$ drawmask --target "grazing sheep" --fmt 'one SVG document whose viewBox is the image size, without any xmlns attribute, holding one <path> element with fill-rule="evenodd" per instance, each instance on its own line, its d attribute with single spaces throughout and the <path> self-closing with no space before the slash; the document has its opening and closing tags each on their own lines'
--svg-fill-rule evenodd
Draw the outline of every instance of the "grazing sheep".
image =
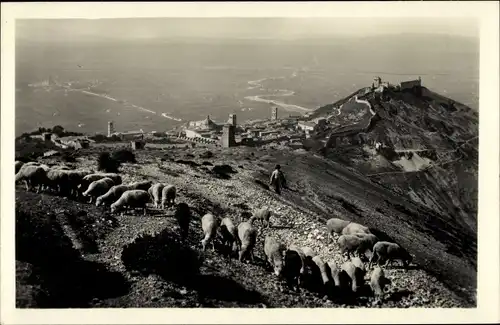
<svg viewBox="0 0 500 325">
<path fill-rule="evenodd" d="M 303 268 L 303 264 L 302 259 L 298 252 L 294 250 L 289 249 L 285 251 L 284 261 L 283 274 L 289 287 L 294 288 L 298 291 L 300 290 L 300 281 L 301 271 Z"/>
<path fill-rule="evenodd" d="M 371 252 L 373 248 L 373 246 L 380 240 L 374 235 L 372 234 L 358 233 L 353 234 L 358 237 L 363 238 L 362 244 L 358 249 L 358 253 L 362 255 L 359 256 L 365 256 L 367 250 Z"/>
<path fill-rule="evenodd" d="M 312 261 L 316 264 L 320 272 L 322 280 L 324 285 L 327 285 L 329 281 L 328 273 L 327 270 L 327 266 L 325 262 L 320 258 L 322 257 L 315 255 L 317 256 L 312 257 Z"/>
<path fill-rule="evenodd" d="M 312 259 L 313 257 L 317 255 L 310 247 L 301 247 L 302 251 L 306 257 L 308 257 Z"/>
<path fill-rule="evenodd" d="M 345 270 L 341 269 L 339 269 L 335 263 L 336 262 L 330 261 L 328 265 L 330 269 L 332 279 L 334 282 L 335 288 L 341 292 L 346 292 L 350 289 L 351 285 L 351 280 L 349 276 Z"/>
<path fill-rule="evenodd" d="M 208 242 L 212 242 L 212 247 L 213 251 L 215 251 L 215 247 L 213 242 L 217 234 L 218 222 L 217 220 L 212 214 L 208 213 L 203 216 L 201 221 L 202 223 L 202 229 L 204 234 L 204 238 L 201 241 L 203 250 L 204 252 L 208 243 Z"/>
<path fill-rule="evenodd" d="M 127 190 L 122 194 L 118 200 L 111 205 L 111 213 L 115 213 L 123 209 L 133 208 L 143 208 L 143 215 L 146 215 L 147 209 L 147 205 L 150 201 L 150 196 L 146 191 L 142 190 Z"/>
<path fill-rule="evenodd" d="M 30 190 L 34 187 L 38 187 L 36 190 L 37 193 L 40 193 L 43 185 L 47 183 L 47 174 L 44 168 L 34 165 L 19 169 L 21 170 L 16 174 L 15 178 L 15 182 L 24 181 L 26 186 L 26 191 Z"/>
<path fill-rule="evenodd" d="M 351 280 L 351 288 L 353 292 L 356 292 L 363 283 L 363 274 L 362 270 L 354 265 L 355 264 L 350 261 L 346 261 L 348 262 L 343 263 L 341 268 L 346 272 L 349 276 Z"/>
<path fill-rule="evenodd" d="M 257 231 L 250 222 L 241 222 L 238 227 L 238 236 L 241 243 L 241 247 L 239 253 L 239 261 L 242 262 L 244 257 L 249 255 L 253 263 L 254 259 L 253 249 L 256 243 L 257 235 Z"/>
<path fill-rule="evenodd" d="M 270 227 L 270 223 L 271 211 L 267 208 L 269 207 L 263 207 L 263 208 L 256 210 L 251 219 L 250 218 L 250 222 L 253 223 L 254 220 L 260 220 L 264 226 L 265 224 L 268 229 Z"/>
<path fill-rule="evenodd" d="M 92 203 L 93 199 L 98 197 L 108 192 L 109 190 L 114 184 L 112 179 L 106 177 L 91 183 L 88 188 L 83 194 L 83 196 L 88 197 L 86 196 L 90 197 L 90 202 L 88 203 Z"/>
<path fill-rule="evenodd" d="M 369 268 L 371 268 L 372 263 L 375 262 L 380 265 L 380 263 L 386 262 L 385 264 L 386 268 L 390 262 L 397 260 L 401 260 L 405 269 L 410 264 L 413 258 L 405 249 L 398 245 L 399 244 L 383 241 L 378 241 L 373 247 L 373 253 L 369 263 Z"/>
<path fill-rule="evenodd" d="M 32 162 L 28 162 L 23 165 L 27 166 L 39 166 L 40 164 L 39 162 L 35 162 L 31 161 Z"/>
<path fill-rule="evenodd" d="M 366 271 L 364 264 L 359 257 L 353 257 L 352 259 L 351 257 L 351 261 L 356 267 L 360 268 L 363 272 L 367 272 Z"/>
<path fill-rule="evenodd" d="M 301 260 L 301 264 L 300 273 L 301 275 L 304 274 L 305 268 L 305 263 L 306 257 L 304 253 L 301 248 L 293 244 L 291 245 L 290 245 L 288 249 L 297 252 Z"/>
<path fill-rule="evenodd" d="M 165 186 L 165 185 L 161 183 L 158 183 L 151 185 L 147 192 L 149 193 L 153 201 L 155 209 L 156 207 L 157 209 L 160 205 L 162 196 L 162 191 Z"/>
<path fill-rule="evenodd" d="M 76 197 L 80 196 L 81 192 L 79 190 L 79 185 L 84 177 L 88 175 L 90 173 L 89 172 L 82 170 L 68 170 L 60 169 L 65 172 L 66 172 L 68 180 L 68 187 L 70 191 L 69 195 Z"/>
<path fill-rule="evenodd" d="M 54 168 L 56 168 L 60 170 L 71 170 L 73 169 L 68 166 L 62 165 L 58 166 L 54 166 Z"/>
<path fill-rule="evenodd" d="M 340 248 L 342 254 L 347 253 L 348 258 L 350 258 L 350 253 L 355 252 L 360 255 L 372 247 L 372 242 L 373 238 L 371 236 L 347 235 L 341 235 L 338 240 L 338 244 Z"/>
<path fill-rule="evenodd" d="M 359 269 L 359 275 L 362 280 L 366 274 L 366 269 L 364 264 L 359 257 L 354 257 L 350 259 L 352 260 L 351 261 L 355 267 Z"/>
<path fill-rule="evenodd" d="M 331 242 L 333 242 L 333 233 L 341 234 L 343 229 L 351 222 L 342 219 L 336 218 L 331 218 L 326 222 L 326 226 L 329 240 Z"/>
<path fill-rule="evenodd" d="M 134 189 L 148 191 L 151 186 L 152 186 L 152 182 L 150 181 L 141 181 L 139 182 L 135 182 L 128 185 L 131 189 Z"/>
<path fill-rule="evenodd" d="M 342 230 L 342 235 L 352 235 L 358 233 L 360 233 L 371 234 L 371 233 L 368 227 L 362 225 L 357 223 L 351 222 L 344 228 Z"/>
<path fill-rule="evenodd" d="M 187 238 L 189 230 L 189 225 L 191 217 L 191 213 L 188 204 L 182 202 L 176 206 L 175 217 L 179 225 L 180 229 L 180 233 L 181 237 L 183 240 Z"/>
<path fill-rule="evenodd" d="M 84 176 L 80 183 L 80 185 L 78 186 L 81 193 L 83 194 L 83 192 L 87 190 L 90 184 L 95 181 L 105 178 L 105 177 L 107 177 L 102 174 L 98 174 L 94 173 L 92 174 L 91 174 Z M 120 185 L 118 184 L 114 183 L 116 184 L 114 185 Z"/>
<path fill-rule="evenodd" d="M 21 168 L 24 164 L 23 162 L 19 161 L 15 161 L 15 173 L 17 174 Z"/>
<path fill-rule="evenodd" d="M 105 177 L 111 178 L 116 186 L 122 184 L 122 180 L 121 176 L 115 173 L 103 173 L 100 175 L 103 175 Z M 144 190 L 147 191 L 147 188 Z"/>
<path fill-rule="evenodd" d="M 132 189 L 127 185 L 122 185 L 115 185 L 110 188 L 106 193 L 100 196 L 96 199 L 96 207 L 98 207 L 102 205 L 109 205 L 118 200 L 125 191 L 130 190 Z"/>
<path fill-rule="evenodd" d="M 162 190 L 162 195 L 161 208 L 165 210 L 165 206 L 175 205 L 176 191 L 176 187 L 172 185 L 166 185 Z"/>
<path fill-rule="evenodd" d="M 222 219 L 221 224 L 219 228 L 220 236 L 221 234 L 223 244 L 226 245 L 231 253 L 238 250 L 240 246 L 237 229 L 230 217 L 226 217 Z"/>
<path fill-rule="evenodd" d="M 56 168 L 55 169 L 51 168 L 46 173 L 47 178 L 46 183 L 47 188 L 57 193 L 61 194 L 69 192 L 70 184 L 69 176 L 67 172 Z"/>
<path fill-rule="evenodd" d="M 264 252 L 270 265 L 273 267 L 274 272 L 276 276 L 281 276 L 283 269 L 283 255 L 286 247 L 281 243 L 277 241 L 273 236 L 267 235 L 264 242 Z"/>
<path fill-rule="evenodd" d="M 391 280 L 385 277 L 384 271 L 378 265 L 373 271 L 371 275 L 370 282 L 370 286 L 373 292 L 376 297 L 381 298 L 383 295 L 385 286 L 391 284 Z"/>
</svg>

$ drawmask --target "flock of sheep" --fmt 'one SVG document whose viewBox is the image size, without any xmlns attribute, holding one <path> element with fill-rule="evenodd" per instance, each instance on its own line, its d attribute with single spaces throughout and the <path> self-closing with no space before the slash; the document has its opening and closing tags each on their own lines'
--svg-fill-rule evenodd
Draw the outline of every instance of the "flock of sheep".
<svg viewBox="0 0 500 325">
<path fill-rule="evenodd" d="M 412 256 L 398 244 L 380 240 L 366 227 L 360 224 L 332 217 L 326 224 L 329 242 L 333 239 L 333 233 L 339 234 L 338 243 L 342 254 L 346 254 L 348 260 L 338 267 L 334 261 L 326 262 L 309 247 L 299 247 L 293 244 L 288 247 L 273 236 L 267 234 L 264 239 L 264 252 L 268 263 L 277 277 L 285 280 L 289 287 L 299 291 L 307 282 L 325 294 L 338 296 L 355 293 L 363 286 L 366 273 L 371 269 L 374 262 L 378 264 L 371 273 L 369 284 L 374 295 L 378 298 L 383 298 L 384 288 L 392 282 L 386 277 L 380 265 L 385 262 L 385 266 L 394 261 L 401 260 L 405 269 L 412 260 Z M 96 206 L 110 206 L 111 214 L 130 208 L 142 208 L 145 216 L 147 204 L 152 202 L 155 208 L 175 206 L 175 217 L 179 225 L 181 238 L 185 239 L 188 235 L 191 215 L 189 206 L 185 203 L 175 204 L 176 190 L 174 186 L 149 181 L 135 182 L 127 185 L 123 184 L 120 175 L 112 173 L 96 173 L 86 170 L 75 170 L 59 166 L 50 167 L 35 162 L 23 163 L 16 161 L 16 183 L 24 180 L 27 190 L 35 189 L 36 192 L 51 191 L 65 196 L 79 198 L 83 197 L 88 198 L 90 203 L 95 202 Z M 271 212 L 266 206 L 254 212 L 252 217 L 235 225 L 230 217 L 219 218 L 207 212 L 200 220 L 204 236 L 201 242 L 203 252 L 210 243 L 215 252 L 214 241 L 219 239 L 230 262 L 232 253 L 237 254 L 240 262 L 248 260 L 254 262 L 254 250 L 259 232 L 256 226 L 256 221 L 269 228 Z M 364 264 L 368 261 L 366 253 L 372 251 L 367 268 Z"/>
<path fill-rule="evenodd" d="M 360 224 L 335 218 L 327 221 L 326 226 L 330 239 L 335 232 L 340 235 L 338 242 L 342 254 L 346 253 L 348 260 L 338 267 L 334 261 L 326 262 L 309 247 L 300 247 L 294 244 L 287 246 L 271 235 L 266 235 L 264 239 L 264 250 L 266 261 L 272 268 L 276 276 L 285 280 L 290 288 L 298 290 L 306 283 L 317 291 L 330 296 L 343 296 L 356 293 L 364 284 L 364 278 L 368 270 L 372 268 L 373 262 L 378 264 L 372 271 L 369 284 L 374 295 L 378 298 L 382 298 L 384 294 L 384 288 L 392 282 L 386 277 L 380 265 L 385 262 L 385 266 L 395 261 L 400 260 L 406 268 L 412 260 L 412 256 L 398 244 L 379 240 L 375 235 L 371 234 L 368 228 Z M 229 216 L 219 220 L 211 214 L 207 214 L 202 217 L 202 227 L 204 234 L 202 245 L 204 250 L 209 242 L 219 237 L 225 246 L 229 259 L 232 253 L 238 252 L 239 261 L 243 262 L 247 259 L 254 261 L 253 249 L 256 245 L 259 232 L 254 224 L 257 219 L 265 226 L 269 227 L 271 211 L 265 207 L 257 210 L 249 220 L 242 222 L 236 227 Z M 365 264 L 367 250 L 372 252 L 367 268 Z M 350 256 L 354 252 L 359 256 Z"/>
</svg>

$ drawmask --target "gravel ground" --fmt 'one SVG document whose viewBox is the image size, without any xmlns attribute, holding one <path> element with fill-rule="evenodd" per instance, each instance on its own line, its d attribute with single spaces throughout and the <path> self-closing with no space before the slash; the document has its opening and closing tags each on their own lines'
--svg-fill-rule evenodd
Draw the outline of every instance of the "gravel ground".
<svg viewBox="0 0 500 325">
<path fill-rule="evenodd" d="M 341 255 L 336 241 L 329 243 L 327 238 L 324 217 L 321 213 L 321 200 L 317 198 L 315 206 L 298 202 L 296 194 L 285 191 L 281 197 L 265 189 L 255 181 L 257 173 L 270 173 L 265 163 L 260 165 L 252 155 L 238 151 L 230 153 L 219 148 L 211 158 L 198 158 L 206 149 L 190 150 L 190 154 L 180 150 L 147 150 L 137 154 L 138 164 L 126 164 L 122 166 L 123 183 L 146 179 L 175 185 L 178 190 L 177 202 L 187 202 L 192 209 L 193 214 L 187 246 L 201 258 L 200 276 L 195 284 L 169 280 L 157 272 L 145 272 L 128 268 L 123 262 L 122 255 L 124 248 L 140 236 L 149 235 L 160 244 L 163 231 L 175 236 L 177 228 L 172 209 L 161 211 L 150 207 L 147 217 L 131 214 L 112 216 L 103 208 L 48 194 L 25 193 L 23 186 L 18 186 L 16 192 L 16 212 L 25 211 L 43 221 L 46 214 L 55 213 L 63 231 L 80 253 L 82 260 L 102 265 L 107 271 L 122 276 L 120 288 L 100 295 L 90 295 L 84 307 L 251 307 L 266 308 L 291 307 L 472 307 L 472 303 L 447 287 L 434 276 L 414 264 L 407 271 L 399 266 L 384 268 L 386 276 L 393 281 L 382 303 L 377 301 L 369 294 L 359 297 L 352 303 L 333 302 L 318 294 L 303 290 L 299 293 L 291 292 L 284 286 L 264 263 L 263 241 L 266 234 L 274 235 L 284 243 L 310 247 L 326 262 L 333 261 L 339 266 L 346 258 Z M 269 206 L 273 212 L 270 228 L 264 228 L 257 223 L 259 235 L 255 251 L 256 263 L 241 263 L 234 258 L 230 263 L 216 250 L 202 253 L 200 241 L 203 237 L 199 220 L 203 214 L 209 212 L 232 217 L 234 221 L 240 222 L 242 213 L 252 211 L 263 206 Z M 22 260 L 17 265 L 18 282 L 17 299 L 19 307 L 31 307 L 39 305 L 37 291 L 50 290 L 50 283 L 43 289 L 37 289 L 37 279 L 29 275 L 37 270 L 36 262 Z M 213 165 L 229 164 L 235 172 L 218 174 L 212 172 Z M 77 166 L 95 168 L 95 160 L 90 156 L 78 159 Z M 306 188 L 309 183 L 305 180 L 295 180 L 295 186 Z M 260 151 L 259 161 L 273 162 L 273 156 L 264 157 Z M 308 202 L 316 198 L 303 196 L 301 200 Z M 340 212 L 334 217 L 347 217 Z M 367 284 L 371 270 L 365 277 Z"/>
</svg>

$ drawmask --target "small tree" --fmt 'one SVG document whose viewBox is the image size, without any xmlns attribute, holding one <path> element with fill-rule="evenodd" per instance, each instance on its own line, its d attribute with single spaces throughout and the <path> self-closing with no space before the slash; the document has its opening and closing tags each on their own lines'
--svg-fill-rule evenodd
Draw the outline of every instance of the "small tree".
<svg viewBox="0 0 500 325">
<path fill-rule="evenodd" d="M 98 160 L 98 170 L 107 172 L 111 173 L 115 173 L 119 171 L 118 170 L 121 164 L 120 162 L 112 158 L 108 152 L 104 152 L 99 155 Z"/>
<path fill-rule="evenodd" d="M 58 125 L 57 125 L 53 127 L 52 130 L 53 133 L 61 137 L 64 133 L 64 128 L 62 126 Z"/>
</svg>

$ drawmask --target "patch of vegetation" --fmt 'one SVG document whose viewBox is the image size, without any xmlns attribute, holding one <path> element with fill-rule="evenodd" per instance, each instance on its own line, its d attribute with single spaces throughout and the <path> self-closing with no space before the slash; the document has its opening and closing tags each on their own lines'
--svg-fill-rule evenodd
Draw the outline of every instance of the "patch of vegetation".
<svg viewBox="0 0 500 325">
<path fill-rule="evenodd" d="M 103 171 L 110 173 L 115 173 L 119 171 L 119 167 L 121 166 L 121 162 L 115 159 L 107 152 L 103 152 L 99 154 L 98 161 L 98 170 Z"/>
<path fill-rule="evenodd" d="M 112 153 L 111 158 L 121 163 L 135 163 L 137 162 L 134 154 L 131 150 L 125 149 L 121 149 Z"/>
</svg>

